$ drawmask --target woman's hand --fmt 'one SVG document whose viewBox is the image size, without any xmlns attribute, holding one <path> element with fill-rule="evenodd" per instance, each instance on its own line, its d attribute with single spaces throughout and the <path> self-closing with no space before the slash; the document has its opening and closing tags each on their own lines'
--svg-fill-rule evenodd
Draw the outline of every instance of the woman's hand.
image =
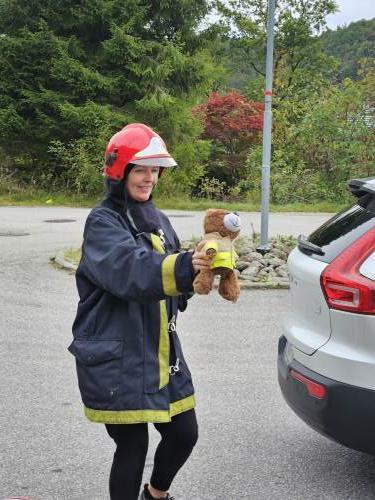
<svg viewBox="0 0 375 500">
<path fill-rule="evenodd" d="M 198 244 L 194 251 L 192 258 L 192 262 L 195 274 L 202 270 L 206 270 L 210 269 L 210 265 L 212 258 L 203 251 L 202 250 L 205 243 L 203 241 L 199 243 Z"/>
</svg>

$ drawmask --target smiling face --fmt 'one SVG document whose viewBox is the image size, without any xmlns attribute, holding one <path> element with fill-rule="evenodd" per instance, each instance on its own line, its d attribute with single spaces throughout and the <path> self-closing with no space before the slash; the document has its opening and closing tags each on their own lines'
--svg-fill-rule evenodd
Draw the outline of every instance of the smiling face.
<svg viewBox="0 0 375 500">
<path fill-rule="evenodd" d="M 149 199 L 151 194 L 154 187 L 157 183 L 159 175 L 159 167 L 151 166 L 135 165 L 130 172 L 127 178 L 126 185 L 126 189 L 131 198 L 139 202 L 143 202 Z"/>
</svg>

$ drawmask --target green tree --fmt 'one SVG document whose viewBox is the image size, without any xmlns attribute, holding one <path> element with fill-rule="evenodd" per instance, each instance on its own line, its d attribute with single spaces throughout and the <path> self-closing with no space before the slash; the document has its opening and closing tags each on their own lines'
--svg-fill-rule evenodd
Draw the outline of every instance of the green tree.
<svg viewBox="0 0 375 500">
<path fill-rule="evenodd" d="M 106 141 L 115 130 L 131 121 L 143 121 L 153 127 L 164 136 L 174 152 L 185 150 L 185 157 L 190 157 L 193 162 L 189 167 L 182 161 L 187 177 L 201 176 L 207 148 L 203 143 L 196 148 L 197 156 L 186 154 L 200 134 L 200 123 L 191 115 L 190 108 L 209 92 L 222 73 L 218 64 L 213 61 L 210 48 L 216 39 L 214 30 L 200 31 L 196 28 L 210 9 L 206 0 L 183 0 L 179 2 L 164 0 L 149 2 L 142 0 L 82 0 L 78 1 L 64 0 L 0 0 L 0 147 L 3 152 L 4 163 L 23 181 L 48 186 L 70 186 L 75 189 L 96 191 L 100 185 L 101 160 Z"/>
<path fill-rule="evenodd" d="M 274 90 L 275 99 L 279 100 L 292 99 L 299 102 L 314 92 L 319 91 L 334 67 L 334 61 L 322 52 L 317 35 L 326 27 L 326 16 L 336 10 L 336 4 L 334 0 L 279 0 L 277 4 L 275 24 Z M 267 14 L 267 0 L 230 0 L 224 3 L 219 0 L 217 4 L 223 20 L 227 22 L 231 40 L 230 47 L 234 49 L 236 60 L 245 61 L 252 69 L 247 87 L 249 97 L 257 100 L 261 99 L 264 85 L 266 44 Z"/>
<path fill-rule="evenodd" d="M 368 109 L 366 102 L 366 91 L 364 85 L 346 79 L 341 87 L 332 87 L 319 97 L 313 96 L 309 101 L 309 109 L 298 123 L 284 126 L 280 112 L 276 112 L 276 124 L 274 132 L 274 150 L 272 166 L 272 184 L 271 195 L 274 202 L 284 203 L 294 201 L 310 202 L 316 200 L 346 201 L 347 197 L 346 182 L 351 178 L 375 175 L 374 121 L 369 120 Z M 254 167 L 255 153 L 247 161 Z M 252 174 L 260 179 L 257 170 L 253 168 Z"/>
<path fill-rule="evenodd" d="M 371 20 L 363 20 L 349 24 L 348 26 L 339 27 L 335 30 L 328 30 L 323 33 L 320 38 L 323 51 L 327 54 L 334 57 L 339 63 L 334 75 L 336 81 L 341 81 L 346 78 L 356 79 L 360 78 L 361 65 L 360 61 L 365 58 L 375 58 L 375 18 Z"/>
</svg>

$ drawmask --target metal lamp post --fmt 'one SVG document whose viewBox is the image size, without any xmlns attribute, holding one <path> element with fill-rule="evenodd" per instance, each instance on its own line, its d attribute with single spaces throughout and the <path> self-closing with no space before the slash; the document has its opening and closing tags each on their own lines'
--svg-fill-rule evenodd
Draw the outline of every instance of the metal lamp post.
<svg viewBox="0 0 375 500">
<path fill-rule="evenodd" d="M 269 251 L 268 236 L 269 212 L 270 173 L 271 157 L 272 121 L 272 93 L 273 71 L 273 58 L 274 36 L 275 12 L 275 0 L 268 0 L 267 36 L 266 74 L 265 103 L 263 131 L 263 149 L 262 172 L 262 196 L 261 219 L 261 238 L 260 245 L 256 250 L 263 255 Z"/>
</svg>

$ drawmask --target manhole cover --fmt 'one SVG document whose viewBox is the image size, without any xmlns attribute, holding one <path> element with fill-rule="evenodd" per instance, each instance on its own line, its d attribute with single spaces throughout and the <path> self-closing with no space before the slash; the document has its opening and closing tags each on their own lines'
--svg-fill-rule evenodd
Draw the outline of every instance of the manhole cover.
<svg viewBox="0 0 375 500">
<path fill-rule="evenodd" d="M 184 214 L 170 214 L 169 217 L 180 218 L 192 218 L 193 216 L 194 215 Z"/>
<path fill-rule="evenodd" d="M 17 237 L 30 235 L 30 233 L 21 232 L 7 231 L 0 231 L 0 237 Z"/>
<path fill-rule="evenodd" d="M 46 219 L 48 220 L 44 220 L 44 222 L 51 223 L 67 223 L 74 222 L 77 220 L 75 219 Z"/>
</svg>

